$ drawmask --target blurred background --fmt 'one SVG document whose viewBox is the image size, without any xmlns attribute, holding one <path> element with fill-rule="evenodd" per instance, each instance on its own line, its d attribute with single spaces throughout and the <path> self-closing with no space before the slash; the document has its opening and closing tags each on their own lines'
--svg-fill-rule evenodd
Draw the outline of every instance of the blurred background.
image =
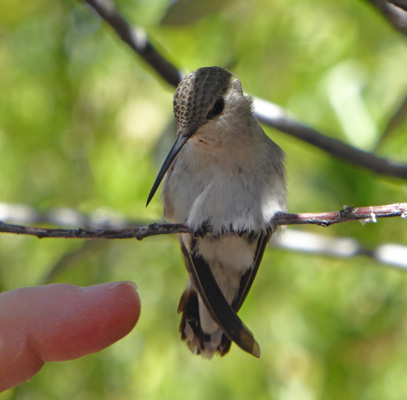
<svg viewBox="0 0 407 400">
<path fill-rule="evenodd" d="M 265 399 L 298 400 L 329 399 L 404 399 L 407 395 L 407 273 L 362 255 L 344 259 L 273 248 L 267 250 L 259 273 L 240 315 L 261 344 L 262 358 L 257 360 L 233 346 L 229 355 L 208 361 L 192 355 L 179 339 L 176 309 L 187 278 L 176 237 L 168 235 L 137 240 L 83 242 L 79 240 L 39 239 L 1 234 L 0 239 L 0 291 L 47 282 L 64 282 L 85 286 L 115 280 L 134 280 L 138 285 L 142 303 L 141 319 L 135 330 L 108 350 L 73 361 L 48 364 L 29 382 L 0 395 L 0 400 L 19 399 Z M 160 165 L 172 141 L 171 133 L 173 88 L 162 81 L 143 61 L 134 55 L 83 1 L 45 0 L 1 0 L 0 13 L 0 204 L 26 204 L 41 214 L 60 207 L 86 214 L 115 215 L 132 222 L 149 223 L 163 219 L 158 195 L 146 210 L 145 201 Z M 407 161 L 406 121 L 381 140 L 387 124 L 407 93 L 407 38 L 392 28 L 368 1 L 342 0 L 335 2 L 316 0 L 193 1 L 172 4 L 167 0 L 119 0 L 117 6 L 129 21 L 146 29 L 154 45 L 185 73 L 203 66 L 225 66 L 239 77 L 245 91 L 283 106 L 301 120 L 338 139 L 393 160 Z M 287 153 L 288 203 L 290 212 L 335 211 L 347 206 L 366 206 L 402 202 L 406 200 L 407 182 L 379 176 L 338 160 L 277 130 L 264 129 Z M 384 243 L 407 245 L 406 220 L 391 218 L 374 224 L 346 223 L 325 229 L 311 226 L 294 227 L 304 232 L 355 239 L 369 252 Z"/>
</svg>

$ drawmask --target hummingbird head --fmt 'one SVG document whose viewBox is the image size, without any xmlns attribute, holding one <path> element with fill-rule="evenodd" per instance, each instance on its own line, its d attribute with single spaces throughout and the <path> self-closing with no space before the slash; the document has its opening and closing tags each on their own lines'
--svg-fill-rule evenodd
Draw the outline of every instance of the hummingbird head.
<svg viewBox="0 0 407 400">
<path fill-rule="evenodd" d="M 232 93 L 236 94 L 243 99 L 243 93 L 241 84 L 237 77 L 221 67 L 204 67 L 196 70 L 192 73 L 188 75 L 181 81 L 176 90 L 173 102 L 176 125 L 177 125 L 177 138 L 166 158 L 155 181 L 148 197 L 147 206 L 155 193 L 165 174 L 177 155 L 189 138 L 195 134 L 199 128 L 220 117 L 225 110 L 227 100 L 226 96 Z"/>
<path fill-rule="evenodd" d="M 198 128 L 222 113 L 225 107 L 225 101 L 224 94 L 233 86 L 237 86 L 237 90 L 242 94 L 242 90 L 239 79 L 222 67 L 206 67 L 198 69 L 184 78 L 177 88 L 173 101 L 175 118 L 177 126 L 177 135 L 187 136 L 190 137 L 196 132 Z"/>
</svg>

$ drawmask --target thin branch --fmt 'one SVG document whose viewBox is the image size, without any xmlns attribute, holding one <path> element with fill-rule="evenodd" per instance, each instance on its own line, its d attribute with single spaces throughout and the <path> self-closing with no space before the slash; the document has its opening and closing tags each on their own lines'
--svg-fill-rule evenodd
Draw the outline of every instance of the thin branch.
<svg viewBox="0 0 407 400">
<path fill-rule="evenodd" d="M 160 224 L 156 223 L 145 226 L 138 226 L 133 228 L 117 229 L 61 229 L 29 227 L 4 223 L 0 221 L 0 232 L 21 235 L 29 235 L 41 238 L 89 239 L 129 239 L 133 238 L 140 240 L 152 236 L 167 234 L 182 233 L 193 233 L 186 224 Z M 399 217 L 407 219 L 407 202 L 387 205 L 356 208 L 346 207 L 342 210 L 338 212 L 312 213 L 302 213 L 298 214 L 280 213 L 276 214 L 272 221 L 270 221 L 270 225 L 275 226 L 312 224 L 327 227 L 334 224 L 360 220 L 364 222 L 375 222 L 379 218 Z"/>
<path fill-rule="evenodd" d="M 374 206 L 355 208 L 346 206 L 343 210 L 336 212 L 310 213 L 291 214 L 285 213 L 280 213 L 276 215 L 272 222 L 273 224 L 278 226 L 283 225 L 295 225 L 312 224 L 327 227 L 336 224 L 352 221 L 375 222 L 379 218 L 400 217 L 407 220 L 407 203 L 396 203 L 394 204 L 379 206 Z"/>
<path fill-rule="evenodd" d="M 323 150 L 328 153 L 338 158 L 371 171 L 375 173 L 403 179 L 407 179 L 407 164 L 391 161 L 354 147 L 334 138 L 325 135 L 319 132 L 315 129 L 304 124 L 291 117 L 285 110 L 273 104 L 260 99 L 255 99 L 255 114 L 259 121 L 264 124 L 284 132 Z"/>
<path fill-rule="evenodd" d="M 29 227 L 18 225 L 8 224 L 0 221 L 0 232 L 21 235 L 35 236 L 40 239 L 47 238 L 81 239 L 134 239 L 141 240 L 147 237 L 166 234 L 179 233 L 191 233 L 191 230 L 184 224 L 159 224 L 155 223 L 147 226 L 140 226 L 132 228 L 116 229 L 84 229 L 80 228 L 76 229 L 46 228 Z"/>
<path fill-rule="evenodd" d="M 182 76 L 176 67 L 172 64 L 161 54 L 160 54 L 150 42 L 144 29 L 139 27 L 133 28 L 118 11 L 114 3 L 109 0 L 85 0 L 99 15 L 102 19 L 106 21 L 126 44 L 128 45 L 145 61 L 168 83 L 173 86 L 177 86 L 181 80 Z"/>
<path fill-rule="evenodd" d="M 389 2 L 402 9 L 407 12 L 407 0 L 389 0 Z"/>
<path fill-rule="evenodd" d="M 377 8 L 390 24 L 394 27 L 404 35 L 407 36 L 407 14 L 403 10 L 402 4 L 406 1 L 396 1 L 396 0 L 389 2 L 385 0 L 367 0 L 371 3 Z M 393 4 L 389 3 L 395 3 Z"/>
<path fill-rule="evenodd" d="M 342 258 L 348 258 L 358 256 L 369 257 L 381 264 L 407 270 L 407 247 L 390 243 L 383 243 L 373 248 L 366 248 L 356 238 L 333 237 L 311 232 L 290 229 L 285 231 L 283 235 L 274 235 L 270 245 L 275 248 L 286 249 L 291 251 Z M 70 208 L 57 208 L 39 212 L 35 207 L 19 204 L 0 203 L 0 219 L 11 223 L 25 225 L 34 224 L 38 225 L 45 224 L 62 227 L 81 226 L 88 229 L 116 229 L 131 228 L 145 225 L 133 221 L 129 221 L 125 216 L 113 210 L 96 210 L 90 214 L 84 214 Z M 46 276 L 40 282 L 46 283 L 51 281 L 66 267 L 83 254 L 104 248 L 99 241 L 85 240 L 80 248 L 63 255 L 50 269 Z"/>
<path fill-rule="evenodd" d="M 288 112 L 274 104 L 260 99 L 256 99 L 255 106 L 255 115 L 262 123 L 286 133 L 310 144 L 340 159 L 379 174 L 403 179 L 407 179 L 407 164 L 394 162 L 356 148 L 338 140 L 325 135 L 289 116 Z M 183 75 L 151 45 L 144 30 L 140 28 L 133 29 L 125 19 L 118 11 L 111 0 L 84 0 L 98 13 L 100 17 L 106 21 L 125 43 L 129 45 L 137 54 L 153 67 L 156 72 L 167 82 L 176 87 Z"/>
</svg>

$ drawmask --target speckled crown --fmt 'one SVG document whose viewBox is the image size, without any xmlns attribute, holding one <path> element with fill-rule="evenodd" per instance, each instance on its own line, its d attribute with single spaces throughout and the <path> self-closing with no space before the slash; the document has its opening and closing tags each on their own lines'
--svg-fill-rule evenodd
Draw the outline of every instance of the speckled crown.
<svg viewBox="0 0 407 400">
<path fill-rule="evenodd" d="M 225 93 L 229 87 L 233 78 L 238 81 L 236 77 L 225 69 L 218 67 L 205 67 L 196 70 L 192 73 L 186 76 L 178 86 L 173 99 L 175 118 L 179 132 L 185 135 L 189 135 L 205 122 L 208 111 L 212 108 L 215 101 Z"/>
</svg>

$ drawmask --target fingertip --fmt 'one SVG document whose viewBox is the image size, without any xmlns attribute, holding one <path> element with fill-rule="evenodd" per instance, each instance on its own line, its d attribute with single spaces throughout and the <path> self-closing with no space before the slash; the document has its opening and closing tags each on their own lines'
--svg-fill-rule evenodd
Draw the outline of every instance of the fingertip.
<svg viewBox="0 0 407 400">
<path fill-rule="evenodd" d="M 111 306 L 121 310 L 124 313 L 128 312 L 128 317 L 132 319 L 135 325 L 139 319 L 141 308 L 141 303 L 136 283 L 129 281 L 118 281 L 114 282 L 110 282 L 81 288 L 83 291 L 96 296 L 101 295 L 105 297 L 105 299 L 109 298 L 111 302 Z"/>
<path fill-rule="evenodd" d="M 18 289 L 0 294 L 0 330 L 5 347 L 0 344 L 0 391 L 4 390 L 28 379 L 41 369 L 44 362 L 69 360 L 99 351 L 121 339 L 133 329 L 140 316 L 140 300 L 135 283 L 127 281 L 122 281 L 83 287 L 66 284 L 54 284 L 36 287 Z"/>
<path fill-rule="evenodd" d="M 40 338 L 41 352 L 46 361 L 62 361 L 76 358 L 102 350 L 124 337 L 135 327 L 140 315 L 140 300 L 134 283 L 127 281 L 112 282 L 84 287 L 68 290 L 69 296 L 65 295 L 63 300 L 64 308 L 57 308 L 58 316 L 53 316 L 61 321 L 54 329 L 50 329 L 48 333 Z"/>
<path fill-rule="evenodd" d="M 124 331 L 128 329 L 126 334 L 132 330 L 138 321 L 141 310 L 141 303 L 136 284 L 131 281 L 120 281 L 97 285 L 95 286 L 106 286 L 106 289 L 113 291 L 114 295 L 111 301 L 112 311 L 111 309 L 112 314 L 117 314 L 121 317 L 121 321 L 124 325 L 128 325 L 127 329 L 123 326 Z"/>
</svg>

